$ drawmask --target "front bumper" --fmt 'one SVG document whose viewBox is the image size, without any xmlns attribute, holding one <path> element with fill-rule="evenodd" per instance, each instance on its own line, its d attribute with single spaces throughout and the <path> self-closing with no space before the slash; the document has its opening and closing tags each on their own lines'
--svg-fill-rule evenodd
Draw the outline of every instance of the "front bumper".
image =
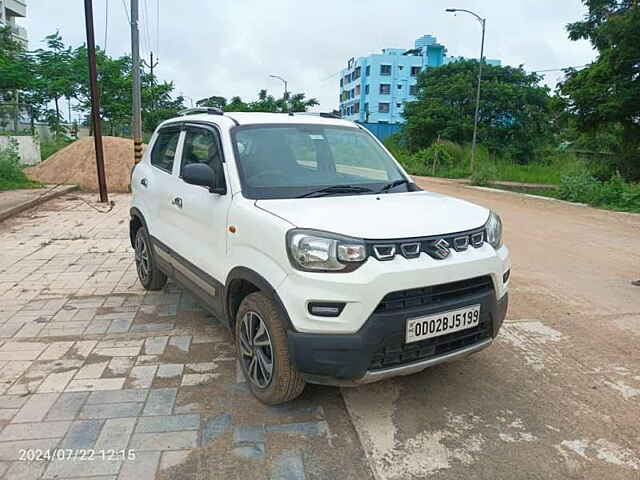
<svg viewBox="0 0 640 480">
<path fill-rule="evenodd" d="M 373 382 L 394 376 L 412 374 L 434 365 L 467 356 L 489 346 L 497 335 L 506 315 L 508 300 L 507 292 L 497 301 L 494 289 L 484 292 L 423 306 L 384 313 L 373 313 L 355 334 L 319 334 L 288 331 L 289 350 L 292 360 L 307 382 L 329 385 L 350 386 Z M 405 344 L 405 326 L 407 320 L 480 303 L 481 307 L 480 323 L 477 327 L 410 344 Z"/>
</svg>

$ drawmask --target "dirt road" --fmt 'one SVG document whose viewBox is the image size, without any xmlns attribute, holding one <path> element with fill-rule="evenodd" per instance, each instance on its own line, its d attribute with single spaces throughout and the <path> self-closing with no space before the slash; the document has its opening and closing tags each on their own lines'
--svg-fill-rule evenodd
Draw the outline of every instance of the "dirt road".
<svg viewBox="0 0 640 480">
<path fill-rule="evenodd" d="M 465 187 L 448 181 L 417 179 L 423 188 L 466 199 L 494 209 L 501 215 L 505 226 L 505 241 L 511 250 L 513 259 L 509 315 L 496 344 L 468 360 L 435 367 L 422 373 L 357 389 L 342 389 L 343 397 L 377 479 L 541 479 L 574 478 L 639 479 L 640 473 L 640 289 L 629 282 L 640 277 L 640 216 L 603 211 L 560 202 Z"/>
</svg>

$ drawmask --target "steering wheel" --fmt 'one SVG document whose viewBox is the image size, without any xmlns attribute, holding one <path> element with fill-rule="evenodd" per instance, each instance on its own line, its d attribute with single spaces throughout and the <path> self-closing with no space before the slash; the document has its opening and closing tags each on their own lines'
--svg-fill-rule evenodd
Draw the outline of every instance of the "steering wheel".
<svg viewBox="0 0 640 480">
<path fill-rule="evenodd" d="M 279 170 L 274 169 L 270 170 L 266 170 L 261 172 L 254 175 L 250 178 L 252 184 L 258 184 L 259 187 L 262 183 L 261 181 L 256 181 L 259 179 L 264 181 L 269 178 L 277 180 L 281 179 L 285 175 Z M 266 183 L 272 183 L 267 181 Z"/>
</svg>

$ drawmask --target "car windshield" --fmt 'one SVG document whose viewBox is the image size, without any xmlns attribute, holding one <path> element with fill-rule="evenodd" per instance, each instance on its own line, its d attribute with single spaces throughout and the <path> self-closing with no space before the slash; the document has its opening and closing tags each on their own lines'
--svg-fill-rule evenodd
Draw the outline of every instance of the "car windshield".
<svg viewBox="0 0 640 480">
<path fill-rule="evenodd" d="M 292 125 L 253 125 L 238 127 L 233 130 L 232 136 L 245 196 L 255 199 L 304 197 L 338 195 L 359 195 L 378 192 L 384 189 L 395 192 L 408 191 L 408 184 L 399 181 L 406 179 L 393 160 L 370 135 L 357 128 L 319 125 L 296 124 Z M 398 183 L 389 187 L 392 182 Z"/>
</svg>

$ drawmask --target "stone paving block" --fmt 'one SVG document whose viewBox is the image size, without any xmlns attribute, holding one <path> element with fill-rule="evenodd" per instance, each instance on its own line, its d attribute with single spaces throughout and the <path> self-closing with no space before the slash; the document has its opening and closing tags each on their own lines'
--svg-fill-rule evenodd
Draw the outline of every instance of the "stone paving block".
<svg viewBox="0 0 640 480">
<path fill-rule="evenodd" d="M 156 355 L 139 355 L 136 360 L 136 365 L 158 365 L 160 356 Z"/>
<path fill-rule="evenodd" d="M 8 469 L 9 469 L 10 465 L 8 462 L 0 462 L 0 476 L 1 478 Z"/>
<path fill-rule="evenodd" d="M 92 392 L 87 400 L 87 404 L 123 403 L 130 402 L 144 402 L 148 392 L 147 390 L 130 390 L 106 391 Z"/>
<path fill-rule="evenodd" d="M 131 332 L 141 333 L 148 332 L 164 332 L 173 330 L 175 326 L 173 323 L 146 323 L 142 324 L 134 324 L 131 328 Z"/>
<path fill-rule="evenodd" d="M 91 449 L 94 445 L 104 422 L 103 420 L 85 420 L 81 421 L 76 421 L 72 423 L 66 435 L 58 448 L 63 449 Z"/>
<path fill-rule="evenodd" d="M 122 347 L 120 348 L 96 348 L 94 353 L 101 356 L 116 357 L 121 356 L 125 357 L 136 356 L 140 353 L 140 347 Z"/>
<path fill-rule="evenodd" d="M 132 436 L 129 448 L 142 451 L 153 450 L 173 450 L 191 448 L 197 447 L 198 431 L 181 431 L 179 432 L 157 433 L 136 433 Z"/>
<path fill-rule="evenodd" d="M 0 409 L 0 421 L 9 421 L 18 411 L 18 409 Z"/>
<path fill-rule="evenodd" d="M 231 415 L 224 413 L 208 420 L 205 424 L 202 431 L 202 442 L 203 446 L 217 439 L 230 429 L 231 425 Z"/>
<path fill-rule="evenodd" d="M 206 373 L 204 374 L 187 374 L 183 375 L 182 380 L 181 386 L 191 386 L 203 384 L 208 383 L 216 378 L 221 374 L 213 373 Z"/>
<path fill-rule="evenodd" d="M 0 361 L 7 361 L 30 360 L 34 360 L 40 355 L 41 351 L 35 350 L 26 350 L 22 351 L 18 351 L 0 352 Z"/>
<path fill-rule="evenodd" d="M 200 425 L 200 414 L 187 414 L 185 415 L 161 416 L 143 417 L 139 419 L 136 429 L 136 433 L 144 433 L 165 432 L 189 430 L 198 430 Z"/>
<path fill-rule="evenodd" d="M 160 470 L 166 470 L 170 468 L 181 464 L 185 462 L 190 454 L 192 450 L 178 450 L 174 451 L 163 451 L 160 463 Z"/>
<path fill-rule="evenodd" d="M 0 338 L 12 338 L 26 323 L 12 323 L 10 324 L 6 324 L 0 327 Z"/>
<path fill-rule="evenodd" d="M 277 432 L 294 434 L 298 434 L 304 436 L 324 436 L 329 434 L 329 428 L 326 421 L 319 421 L 317 422 L 305 422 L 288 424 L 270 425 L 266 426 L 266 431 L 271 432 Z"/>
<path fill-rule="evenodd" d="M 126 449 L 129 442 L 130 437 L 133 433 L 137 418 L 131 417 L 133 418 L 123 418 L 109 419 L 105 421 L 104 426 L 95 444 L 95 449 L 98 450 L 119 450 Z"/>
<path fill-rule="evenodd" d="M 191 343 L 192 337 L 190 336 L 172 336 L 169 341 L 169 345 L 177 348 L 185 352 L 188 352 Z"/>
<path fill-rule="evenodd" d="M 17 342 L 11 341 L 6 343 L 0 348 L 0 352 L 13 352 L 34 351 L 41 352 L 48 346 L 46 343 L 38 342 Z"/>
<path fill-rule="evenodd" d="M 65 372 L 57 373 L 53 373 L 47 376 L 43 382 L 39 386 L 37 391 L 38 393 L 57 392 L 63 392 L 68 384 L 76 373 L 78 371 L 74 369 Z"/>
<path fill-rule="evenodd" d="M 45 327 L 46 323 L 26 323 L 22 328 L 13 335 L 13 338 L 28 338 L 35 337 L 39 336 L 42 331 Z"/>
<path fill-rule="evenodd" d="M 163 364 L 158 367 L 158 370 L 156 376 L 157 377 L 165 379 L 170 378 L 177 377 L 181 376 L 183 372 L 184 366 L 183 364 Z"/>
<path fill-rule="evenodd" d="M 12 424 L 7 425 L 0 434 L 0 442 L 32 439 L 55 438 L 59 438 L 64 436 L 70 426 L 70 422 L 65 421 L 59 422 L 51 422 Z"/>
<path fill-rule="evenodd" d="M 20 451 L 31 449 L 50 450 L 54 449 L 60 440 L 60 438 L 47 438 L 45 439 L 35 439 L 4 442 L 0 442 L 0 461 L 15 461 L 19 459 Z"/>
<path fill-rule="evenodd" d="M 34 480 L 40 478 L 47 464 L 45 461 L 35 461 L 31 462 L 27 461 L 19 461 L 14 463 L 8 471 L 5 478 L 9 480 Z"/>
<path fill-rule="evenodd" d="M 262 425 L 240 425 L 235 428 L 233 438 L 234 444 L 245 443 L 264 443 L 265 431 L 265 427 Z"/>
<path fill-rule="evenodd" d="M 73 346 L 74 342 L 62 341 L 64 342 L 55 342 L 49 345 L 40 356 L 38 360 L 57 360 L 63 357 L 69 350 Z"/>
<path fill-rule="evenodd" d="M 157 337 L 150 337 L 146 339 L 144 346 L 144 354 L 149 355 L 162 355 L 169 339 L 169 336 L 159 336 Z"/>
<path fill-rule="evenodd" d="M 301 452 L 292 450 L 286 451 L 276 457 L 273 461 L 271 466 L 271 470 L 269 478 L 271 480 L 305 480 L 305 476 L 303 458 Z"/>
<path fill-rule="evenodd" d="M 162 388 L 160 389 L 154 389 L 150 390 L 148 399 L 142 414 L 143 416 L 162 415 L 171 415 L 177 394 L 177 388 Z"/>
<path fill-rule="evenodd" d="M 43 393 L 41 394 L 35 394 L 29 397 L 27 401 L 20 409 L 14 418 L 12 423 L 29 422 L 39 422 L 43 420 L 50 409 L 59 397 L 60 393 Z"/>
<path fill-rule="evenodd" d="M 117 474 L 123 462 L 122 460 L 112 460 L 107 458 L 97 457 L 91 460 L 83 459 L 69 460 L 55 460 L 49 463 L 43 478 L 48 479 L 72 478 L 77 477 L 89 477 L 103 475 Z"/>
<path fill-rule="evenodd" d="M 106 378 L 102 379 L 91 379 L 71 380 L 66 388 L 66 392 L 81 391 L 90 391 L 113 390 L 117 390 L 122 389 L 125 379 L 123 378 Z"/>
<path fill-rule="evenodd" d="M 0 408 L 15 409 L 22 407 L 26 402 L 28 398 L 23 396 L 9 395 L 0 395 Z"/>
<path fill-rule="evenodd" d="M 132 460 L 126 460 L 123 464 L 122 469 L 119 476 L 119 480 L 130 480 L 153 479 L 155 476 L 158 468 L 161 452 L 157 451 L 148 451 L 146 452 L 136 452 L 136 457 Z"/>
<path fill-rule="evenodd" d="M 105 320 L 93 320 L 87 327 L 84 332 L 86 335 L 93 334 L 101 334 L 106 333 L 111 323 L 111 320 L 103 321 Z"/>
<path fill-rule="evenodd" d="M 151 366 L 137 366 L 132 368 L 130 372 L 127 380 L 129 385 L 133 388 L 138 389 L 146 389 L 150 388 L 153 382 L 154 377 L 158 367 L 155 365 Z"/>
<path fill-rule="evenodd" d="M 55 403 L 51 408 L 47 416 L 47 420 L 51 421 L 58 420 L 73 420 L 77 415 L 83 405 L 89 396 L 89 392 L 66 392 L 61 394 Z"/>
<path fill-rule="evenodd" d="M 66 356 L 72 358 L 82 359 L 86 359 L 96 345 L 98 341 L 89 340 L 91 341 L 79 341 L 75 343 Z"/>
<path fill-rule="evenodd" d="M 108 404 L 86 404 L 81 410 L 78 416 L 79 419 L 101 419 L 127 417 L 138 416 L 142 410 L 143 403 L 112 403 Z"/>
<path fill-rule="evenodd" d="M 77 379 L 93 379 L 100 378 L 107 367 L 110 361 L 103 361 L 84 365 L 76 374 L 74 378 Z"/>
<path fill-rule="evenodd" d="M 130 328 L 132 323 L 133 323 L 133 319 L 114 319 L 111 323 L 106 333 L 123 333 L 127 332 Z"/>
<path fill-rule="evenodd" d="M 117 376 L 121 376 L 126 375 L 135 363 L 135 357 L 113 357 L 109 363 L 108 368 L 111 374 Z"/>
</svg>

